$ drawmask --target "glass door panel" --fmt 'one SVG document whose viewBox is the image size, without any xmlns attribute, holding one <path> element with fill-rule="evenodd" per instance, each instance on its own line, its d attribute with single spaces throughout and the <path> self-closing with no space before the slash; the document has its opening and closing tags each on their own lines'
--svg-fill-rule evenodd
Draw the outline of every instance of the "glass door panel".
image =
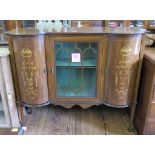
<svg viewBox="0 0 155 155">
<path fill-rule="evenodd" d="M 56 67 L 56 96 L 59 97 L 86 97 L 90 98 L 92 97 L 96 97 L 96 77 L 97 61 L 98 47 L 98 43 L 96 42 L 55 42 L 55 47 Z"/>
<path fill-rule="evenodd" d="M 122 20 L 110 20 L 109 23 L 109 27 L 115 28 L 116 27 L 123 27 L 124 25 L 124 21 Z"/>
<path fill-rule="evenodd" d="M 144 20 L 131 20 L 130 23 L 130 25 L 128 26 L 133 27 L 137 27 L 144 28 Z"/>
<path fill-rule="evenodd" d="M 96 69 L 94 68 L 67 68 L 59 67 L 58 66 L 56 75 L 57 77 L 57 96 L 64 97 L 95 97 L 96 95 Z"/>
</svg>

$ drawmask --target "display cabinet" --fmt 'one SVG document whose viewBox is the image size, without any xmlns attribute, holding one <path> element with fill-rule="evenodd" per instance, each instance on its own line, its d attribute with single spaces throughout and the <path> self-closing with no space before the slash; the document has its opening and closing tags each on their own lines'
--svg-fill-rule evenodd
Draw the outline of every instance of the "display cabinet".
<svg viewBox="0 0 155 155">
<path fill-rule="evenodd" d="M 145 34 L 145 30 L 138 28 L 122 28 L 84 27 L 78 28 L 72 27 L 66 29 L 46 31 L 40 31 L 36 29 L 18 29 L 8 32 L 10 49 L 12 54 L 11 57 L 16 89 L 16 93 L 20 102 L 25 106 L 41 106 L 50 103 L 57 105 L 61 105 L 65 107 L 71 107 L 75 105 L 79 105 L 84 108 L 94 105 L 104 104 L 115 107 L 126 107 L 131 106 L 136 103 L 136 97 L 139 79 L 139 72 L 141 65 L 141 61 L 143 54 L 143 49 Z"/>
<path fill-rule="evenodd" d="M 14 91 L 12 78 L 11 71 L 10 63 L 8 55 L 9 55 L 9 53 L 8 48 L 2 47 L 0 47 L 0 127 L 5 127 L 9 128 L 14 127 L 20 127 L 20 123 L 18 115 L 17 108 L 16 104 Z"/>
</svg>

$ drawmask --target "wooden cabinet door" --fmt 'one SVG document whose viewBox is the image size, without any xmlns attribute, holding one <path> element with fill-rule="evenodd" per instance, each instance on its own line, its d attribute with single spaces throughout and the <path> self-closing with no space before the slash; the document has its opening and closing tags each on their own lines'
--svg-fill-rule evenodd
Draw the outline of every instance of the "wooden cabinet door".
<svg viewBox="0 0 155 155">
<path fill-rule="evenodd" d="M 46 68 L 45 51 L 44 40 L 44 36 L 42 35 L 26 36 L 23 35 L 19 36 L 13 36 L 12 38 L 13 48 L 13 52 L 15 61 L 15 65 L 14 67 L 16 68 L 17 76 L 19 87 L 21 99 L 24 104 L 28 106 L 38 106 L 42 105 L 47 104 L 48 100 L 48 92 L 47 79 Z"/>
<path fill-rule="evenodd" d="M 129 35 L 131 36 L 123 35 L 116 36 L 110 35 L 109 38 L 108 42 L 109 42 L 108 46 L 107 59 L 107 71 L 108 69 L 106 84 L 105 90 L 106 92 L 106 96 L 105 100 L 109 105 L 114 106 L 127 106 L 132 103 L 134 93 L 134 89 L 136 84 L 136 76 L 139 58 L 141 39 L 141 35 Z"/>
<path fill-rule="evenodd" d="M 49 84 L 50 98 L 57 102 L 72 102 L 76 103 L 89 102 L 99 102 L 100 98 L 101 82 L 101 75 L 102 69 L 101 71 L 102 61 L 102 43 L 103 37 L 97 37 L 93 36 L 85 37 L 77 36 L 71 37 L 67 37 L 50 37 L 49 41 L 50 47 L 48 55 L 48 68 L 50 68 L 49 80 L 50 86 Z"/>
</svg>

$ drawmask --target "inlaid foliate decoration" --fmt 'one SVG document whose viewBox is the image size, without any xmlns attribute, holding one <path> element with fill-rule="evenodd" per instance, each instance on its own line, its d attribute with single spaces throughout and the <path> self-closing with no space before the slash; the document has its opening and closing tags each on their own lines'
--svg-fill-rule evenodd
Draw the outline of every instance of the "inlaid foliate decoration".
<svg viewBox="0 0 155 155">
<path fill-rule="evenodd" d="M 128 46 L 123 46 L 121 50 L 120 51 L 120 58 L 118 62 L 115 67 L 114 77 L 115 79 L 115 92 L 119 99 L 122 100 L 124 98 L 126 98 L 129 90 L 128 88 L 130 83 L 131 76 L 132 70 L 132 63 L 129 57 L 130 57 L 132 53 L 132 49 Z"/>
<path fill-rule="evenodd" d="M 28 48 L 23 48 L 21 52 L 21 56 L 23 61 L 21 65 L 22 78 L 23 82 L 23 86 L 25 89 L 25 95 L 29 97 L 29 99 L 33 100 L 38 94 L 38 79 L 37 64 L 34 64 L 32 57 L 32 51 Z"/>
<path fill-rule="evenodd" d="M 139 57 L 140 50 L 141 36 L 134 36 L 128 37 L 124 35 L 123 37 L 123 35 L 118 37 L 113 36 L 109 38 L 108 53 L 107 65 L 108 67 L 107 79 L 106 90 L 106 99 L 104 100 L 110 104 L 118 106 L 124 106 L 128 105 L 133 102 L 132 101 L 133 98 L 136 81 L 137 72 Z"/>
</svg>

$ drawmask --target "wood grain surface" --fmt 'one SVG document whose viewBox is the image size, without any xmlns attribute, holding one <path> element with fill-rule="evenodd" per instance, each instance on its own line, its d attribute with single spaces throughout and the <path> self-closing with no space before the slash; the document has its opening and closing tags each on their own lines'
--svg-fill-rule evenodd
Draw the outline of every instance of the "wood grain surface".
<svg viewBox="0 0 155 155">
<path fill-rule="evenodd" d="M 25 120 L 26 124 L 27 130 L 24 134 L 31 135 L 119 135 L 137 134 L 134 132 L 128 132 L 129 120 L 128 113 L 127 115 L 127 110 L 123 109 L 119 109 L 111 108 L 104 106 L 94 106 L 88 109 L 82 109 L 78 106 L 74 106 L 74 107 L 70 109 L 66 109 L 62 107 L 58 106 L 49 105 L 45 107 L 35 108 L 34 107 L 32 115 L 27 115 Z"/>
<path fill-rule="evenodd" d="M 13 37 L 13 41 L 14 53 L 16 67 L 19 86 L 20 91 L 21 99 L 25 104 L 32 105 L 40 105 L 45 103 L 48 102 L 48 95 L 47 80 L 47 76 L 45 72 L 44 72 L 46 68 L 45 56 L 44 37 L 45 36 L 39 35 L 31 37 L 27 36 L 23 37 L 21 36 Z"/>
<path fill-rule="evenodd" d="M 108 74 L 107 78 L 106 95 L 106 99 L 105 99 L 107 103 L 117 106 L 123 106 L 131 104 L 133 100 L 134 90 L 136 82 L 136 78 L 138 65 L 139 55 L 140 50 L 141 36 L 129 36 L 122 35 L 118 36 L 110 36 L 109 39 L 109 43 L 107 57 L 107 62 Z"/>
</svg>

